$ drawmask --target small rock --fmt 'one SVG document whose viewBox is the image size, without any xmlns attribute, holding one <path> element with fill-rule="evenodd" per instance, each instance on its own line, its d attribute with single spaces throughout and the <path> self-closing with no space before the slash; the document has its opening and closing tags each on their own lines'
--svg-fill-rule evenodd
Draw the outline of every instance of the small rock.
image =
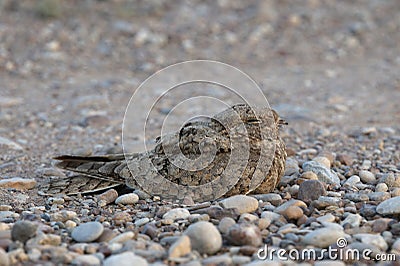
<svg viewBox="0 0 400 266">
<path fill-rule="evenodd" d="M 115 225 L 120 225 L 125 223 L 133 221 L 132 220 L 132 216 L 127 212 L 118 212 L 112 216 L 113 221 L 117 224 Z"/>
<path fill-rule="evenodd" d="M 319 163 L 329 169 L 331 168 L 331 164 L 330 160 L 326 157 L 322 156 L 318 156 L 312 159 L 312 160 Z"/>
<path fill-rule="evenodd" d="M 369 160 L 364 160 L 360 168 L 363 170 L 369 170 L 371 168 L 372 164 L 373 163 Z"/>
<path fill-rule="evenodd" d="M 349 193 L 345 194 L 344 198 L 347 199 L 348 199 L 354 202 L 359 202 L 368 201 L 369 199 L 368 195 L 364 194 L 356 193 Z"/>
<path fill-rule="evenodd" d="M 182 235 L 169 249 L 169 253 L 168 251 L 169 257 L 170 258 L 178 258 L 186 255 L 190 253 L 191 251 L 191 245 L 190 238 L 186 235 Z"/>
<path fill-rule="evenodd" d="M 393 243 L 392 247 L 392 251 L 394 251 L 398 253 L 400 253 L 400 238 L 398 239 Z M 1 253 L 1 248 L 0 251 Z M 0 257 L 1 259 L 1 254 Z"/>
<path fill-rule="evenodd" d="M 359 176 L 362 182 L 369 184 L 374 184 L 376 181 L 375 175 L 371 172 L 366 170 L 363 170 L 359 171 Z"/>
<path fill-rule="evenodd" d="M 269 193 L 267 194 L 263 194 L 251 195 L 258 200 L 260 200 L 264 202 L 268 202 L 275 206 L 277 206 L 281 204 L 282 202 L 282 198 L 279 194 L 273 193 Z"/>
<path fill-rule="evenodd" d="M 104 260 L 104 266 L 116 266 L 114 265 L 123 266 L 129 266 L 133 265 L 138 266 L 146 266 L 148 265 L 147 261 L 143 258 L 134 254 L 133 252 L 127 251 L 129 252 L 124 252 L 119 254 L 113 255 Z"/>
<path fill-rule="evenodd" d="M 381 233 L 387 230 L 389 226 L 388 226 L 391 220 L 392 219 L 381 218 L 374 221 L 372 225 L 372 231 L 377 233 Z"/>
<path fill-rule="evenodd" d="M 136 223 L 134 223 L 136 227 L 139 227 L 144 225 L 148 223 L 149 221 L 150 223 L 150 219 L 146 217 L 139 219 L 134 222 Z"/>
<path fill-rule="evenodd" d="M 232 259 L 229 255 L 225 254 L 221 255 L 218 255 L 209 257 L 202 260 L 202 265 L 208 266 L 219 265 L 232 265 Z"/>
<path fill-rule="evenodd" d="M 378 192 L 387 192 L 388 190 L 388 186 L 384 183 L 378 183 L 375 188 L 375 191 Z"/>
<path fill-rule="evenodd" d="M 8 256 L 6 252 L 1 248 L 0 249 L 0 266 L 8 266 L 10 265 L 10 261 Z"/>
<path fill-rule="evenodd" d="M 310 245 L 317 246 L 315 247 L 325 248 L 336 242 L 338 238 L 344 237 L 345 233 L 341 230 L 335 230 L 334 228 L 326 227 L 327 228 L 323 228 L 315 230 L 306 234 L 303 239 L 303 243 Z"/>
<path fill-rule="evenodd" d="M 134 204 L 138 202 L 139 200 L 139 196 L 137 194 L 133 193 L 130 193 L 122 195 L 117 198 L 116 197 L 115 203 L 117 204 L 121 204 L 125 205 Z"/>
<path fill-rule="evenodd" d="M 176 208 L 170 210 L 163 215 L 163 219 L 170 219 L 176 221 L 174 220 L 182 219 L 186 219 L 190 216 L 190 212 L 187 209 L 183 208 Z"/>
<path fill-rule="evenodd" d="M 110 189 L 97 196 L 97 198 L 99 202 L 104 202 L 104 206 L 103 204 L 100 204 L 101 206 L 102 207 L 111 203 L 113 203 L 118 196 L 118 192 L 114 189 Z"/>
<path fill-rule="evenodd" d="M 277 220 L 280 220 L 278 219 L 282 216 L 277 213 L 269 211 L 263 211 L 261 214 L 261 218 L 264 218 L 270 221 L 271 223 Z"/>
<path fill-rule="evenodd" d="M 17 241 L 24 243 L 35 235 L 38 227 L 38 225 L 29 221 L 17 221 L 12 228 L 11 234 L 12 240 Z"/>
<path fill-rule="evenodd" d="M 386 215 L 395 214 L 399 214 L 400 212 L 400 196 L 396 196 L 398 197 L 391 198 L 386 200 L 382 202 L 377 206 L 376 210 L 379 214 Z"/>
<path fill-rule="evenodd" d="M 228 208 L 226 209 L 232 208 L 236 208 L 239 212 L 240 214 L 245 213 L 250 213 L 256 211 L 258 208 L 258 203 L 257 199 L 254 198 L 249 196 L 243 195 L 236 195 L 222 200 L 220 203 L 223 208 Z"/>
<path fill-rule="evenodd" d="M 98 222 L 89 222 L 80 225 L 73 230 L 71 235 L 74 240 L 78 242 L 90 242 L 94 241 L 100 237 L 103 232 L 104 229 L 102 224 Z"/>
<path fill-rule="evenodd" d="M 344 183 L 343 185 L 349 187 L 353 187 L 358 183 L 360 182 L 360 177 L 356 175 L 352 175 L 354 176 L 349 177 Z"/>
<path fill-rule="evenodd" d="M 318 177 L 314 172 L 310 171 L 306 171 L 302 173 L 300 177 L 301 178 L 311 180 L 318 180 Z"/>
<path fill-rule="evenodd" d="M 27 190 L 31 189 L 35 187 L 37 183 L 35 179 L 28 179 L 17 177 L 13 177 L 15 178 L 12 178 L 0 180 L 0 187 L 3 188 L 10 188 L 20 190 Z"/>
<path fill-rule="evenodd" d="M 220 250 L 222 246 L 222 238 L 220 233 L 216 227 L 210 222 L 201 221 L 191 225 L 186 229 L 185 233 L 191 239 L 192 249 L 196 250 L 200 253 L 213 254 Z"/>
<path fill-rule="evenodd" d="M 289 206 L 289 207 L 285 209 L 280 212 L 279 213 L 284 216 L 287 220 L 296 220 L 303 216 L 303 211 L 300 207 L 296 206 Z"/>
<path fill-rule="evenodd" d="M 295 200 L 293 199 L 286 202 L 275 209 L 274 212 L 282 214 L 280 213 L 282 213 L 286 211 L 289 207 L 294 206 L 307 208 L 307 206 L 304 202 L 300 200 Z"/>
<path fill-rule="evenodd" d="M 129 240 L 133 239 L 135 235 L 135 233 L 131 231 L 128 231 L 121 234 L 114 237 L 114 238 L 109 241 L 110 244 L 117 243 L 124 243 L 128 241 Z"/>
<path fill-rule="evenodd" d="M 50 219 L 51 217 L 51 221 L 55 221 L 66 222 L 67 220 L 71 220 L 75 218 L 77 215 L 77 213 L 72 211 L 62 210 L 62 211 L 51 214 Z"/>
<path fill-rule="evenodd" d="M 354 214 L 350 213 L 341 223 L 342 227 L 343 226 L 346 224 L 350 224 L 352 228 L 357 227 L 361 226 L 360 225 L 361 219 L 362 221 L 362 216 L 361 216 L 358 214 Z"/>
<path fill-rule="evenodd" d="M 380 202 L 386 200 L 390 198 L 390 193 L 388 192 L 371 192 L 373 193 L 369 193 L 368 196 L 371 201 L 376 201 Z"/>
<path fill-rule="evenodd" d="M 82 266 L 100 266 L 101 264 L 100 260 L 97 256 L 93 255 L 81 255 L 72 260 L 71 265 Z"/>
<path fill-rule="evenodd" d="M 249 224 L 243 223 L 241 224 L 236 224 L 230 227 L 227 234 L 227 237 L 229 241 L 232 245 L 236 245 L 240 246 L 247 245 L 258 247 L 262 244 L 262 238 L 261 233 L 258 227 L 252 224 Z"/>
<path fill-rule="evenodd" d="M 328 222 L 334 222 L 335 220 L 335 216 L 330 213 L 327 214 L 323 216 L 318 217 L 317 220 L 317 221 L 321 223 Z"/>
<path fill-rule="evenodd" d="M 314 206 L 318 209 L 322 209 L 331 206 L 338 206 L 340 199 L 335 197 L 321 196 L 318 198 L 319 199 L 312 202 Z"/>
<path fill-rule="evenodd" d="M 360 234 L 356 234 L 352 236 L 357 240 L 361 241 L 361 242 L 366 244 L 375 246 L 381 250 L 382 251 L 386 251 L 388 248 L 388 246 L 386 242 L 382 236 L 381 235 L 373 234 L 369 234 L 364 233 Z"/>
<path fill-rule="evenodd" d="M 315 161 L 306 161 L 302 166 L 303 171 L 311 171 L 315 173 L 320 181 L 331 184 L 340 185 L 340 180 L 336 173 L 335 173 L 323 165 Z"/>
<path fill-rule="evenodd" d="M 297 160 L 291 157 L 289 157 L 286 159 L 285 166 L 285 171 L 284 176 L 290 176 L 299 172 L 299 166 Z"/>
<path fill-rule="evenodd" d="M 306 202 L 316 200 L 321 196 L 325 196 L 326 194 L 326 190 L 324 184 L 318 180 L 308 180 L 303 182 L 302 182 L 299 187 L 298 198 L 299 199 Z"/>
<path fill-rule="evenodd" d="M 354 160 L 353 158 L 348 155 L 344 154 L 338 154 L 336 158 L 339 162 L 347 166 L 349 166 L 353 164 Z"/>
<path fill-rule="evenodd" d="M 227 234 L 230 227 L 236 224 L 235 220 L 229 217 L 225 217 L 223 218 L 222 218 L 218 225 L 218 227 L 219 231 L 223 234 Z"/>
</svg>

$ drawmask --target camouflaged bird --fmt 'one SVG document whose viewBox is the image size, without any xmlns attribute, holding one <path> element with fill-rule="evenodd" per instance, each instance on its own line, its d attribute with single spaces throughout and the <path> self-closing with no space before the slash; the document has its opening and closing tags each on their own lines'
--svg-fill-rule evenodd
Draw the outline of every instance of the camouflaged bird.
<svg viewBox="0 0 400 266">
<path fill-rule="evenodd" d="M 53 158 L 59 161 L 55 166 L 81 174 L 80 175 L 52 181 L 42 187 L 41 191 L 42 195 L 88 193 L 102 190 L 124 184 L 130 188 L 143 190 L 153 195 L 158 195 L 166 199 L 182 199 L 186 196 L 190 196 L 194 201 L 204 201 L 237 194 L 260 193 L 268 193 L 275 188 L 284 172 L 286 156 L 285 145 L 279 134 L 279 128 L 287 122 L 280 119 L 277 113 L 269 108 L 259 108 L 251 107 L 245 104 L 237 104 L 225 110 L 206 120 L 188 122 L 177 132 L 163 136 L 158 138 L 155 148 L 147 152 L 130 154 L 116 154 L 96 156 L 84 156 L 64 155 Z M 208 153 L 213 156 L 211 161 L 201 160 L 201 156 Z M 195 189 L 185 191 L 186 187 Z M 179 160 L 185 163 L 179 165 Z"/>
</svg>

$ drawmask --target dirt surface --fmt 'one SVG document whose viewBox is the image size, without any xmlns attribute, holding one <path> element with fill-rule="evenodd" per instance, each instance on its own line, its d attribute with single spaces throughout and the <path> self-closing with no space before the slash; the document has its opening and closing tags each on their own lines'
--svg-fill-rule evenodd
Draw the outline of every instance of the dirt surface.
<svg viewBox="0 0 400 266">
<path fill-rule="evenodd" d="M 400 2 L 395 0 L 324 1 L 320 0 L 296 1 L 158 1 L 0 1 L 0 136 L 10 142 L 0 145 L 0 179 L 15 177 L 33 178 L 40 184 L 50 178 L 42 172 L 51 166 L 53 155 L 68 153 L 89 154 L 121 151 L 122 123 L 126 106 L 135 90 L 145 79 L 157 71 L 172 64 L 192 59 L 208 59 L 227 63 L 247 73 L 260 85 L 270 104 L 290 124 L 282 131 L 291 156 L 297 154 L 299 162 L 308 158 L 307 149 L 347 154 L 357 160 L 355 170 L 366 159 L 372 160 L 375 169 L 400 172 L 398 153 L 400 134 Z M 46 199 L 37 195 L 37 189 L 24 191 L 1 189 L 0 194 L 1 204 L 25 207 L 31 204 L 42 204 Z M 381 141 L 386 148 L 382 162 L 367 151 L 376 149 Z M 174 106 L 171 101 L 158 109 L 160 116 L 165 114 L 165 110 Z M 156 130 L 160 122 L 156 119 L 152 128 Z"/>
</svg>

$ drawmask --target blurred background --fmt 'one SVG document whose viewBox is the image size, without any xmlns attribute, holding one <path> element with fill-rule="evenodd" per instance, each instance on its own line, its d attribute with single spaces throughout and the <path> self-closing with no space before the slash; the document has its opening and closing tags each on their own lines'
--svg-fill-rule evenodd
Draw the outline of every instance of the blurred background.
<svg viewBox="0 0 400 266">
<path fill-rule="evenodd" d="M 83 154 L 99 151 L 119 151 L 121 143 L 121 124 L 129 99 L 139 84 L 156 71 L 177 62 L 196 59 L 210 59 L 230 64 L 249 74 L 262 88 L 270 104 L 290 123 L 285 135 L 306 139 L 306 135 L 316 131 L 339 132 L 350 135 L 354 128 L 398 130 L 400 119 L 399 107 L 400 97 L 400 2 L 396 0 L 381 0 L 331 1 L 327 0 L 277 1 L 231 1 L 225 0 L 195 1 L 63 0 L 0 0 L 0 136 L 7 150 L 2 156 L 4 162 L 22 154 L 17 164 L 0 169 L 4 172 L 21 171 L 48 164 L 52 155 L 71 152 Z M 170 106 L 159 107 L 160 114 L 165 113 Z"/>
</svg>

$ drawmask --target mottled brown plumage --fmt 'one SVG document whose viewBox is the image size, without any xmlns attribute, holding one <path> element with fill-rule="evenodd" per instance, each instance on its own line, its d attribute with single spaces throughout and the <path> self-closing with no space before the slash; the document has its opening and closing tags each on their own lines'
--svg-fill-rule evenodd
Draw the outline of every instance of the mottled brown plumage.
<svg viewBox="0 0 400 266">
<path fill-rule="evenodd" d="M 279 129 L 285 122 L 281 120 L 276 112 L 268 108 L 252 108 L 244 104 L 238 104 L 206 120 L 189 122 L 182 127 L 180 131 L 161 137 L 153 150 L 147 152 L 124 155 L 120 154 L 100 156 L 77 156 L 65 155 L 56 157 L 58 167 L 81 174 L 80 178 L 70 178 L 52 181 L 41 190 L 43 194 L 63 193 L 68 194 L 91 192 L 123 184 L 129 187 L 142 189 L 154 195 L 159 195 L 167 199 L 173 198 L 182 199 L 188 195 L 195 201 L 209 200 L 223 196 L 252 193 L 266 193 L 273 190 L 283 175 L 286 157 L 285 144 L 279 136 Z"/>
</svg>

